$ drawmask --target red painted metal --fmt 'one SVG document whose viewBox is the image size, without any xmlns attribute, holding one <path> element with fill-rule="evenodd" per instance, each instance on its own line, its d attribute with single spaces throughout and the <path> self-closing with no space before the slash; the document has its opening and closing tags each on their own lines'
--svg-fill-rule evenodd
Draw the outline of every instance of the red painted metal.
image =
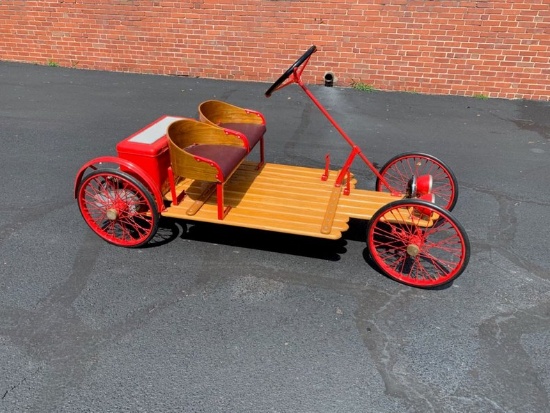
<svg viewBox="0 0 550 413">
<path fill-rule="evenodd" d="M 220 182 L 224 181 L 226 179 L 225 178 L 219 165 L 211 160 L 194 154 L 193 159 L 197 162 L 202 162 L 206 163 L 212 167 L 216 169 L 217 173 L 216 174 L 216 179 Z"/>
<path fill-rule="evenodd" d="M 164 204 L 161 189 L 145 170 L 136 164 L 128 160 L 112 156 L 106 156 L 93 159 L 89 161 L 81 167 L 75 178 L 74 193 L 75 199 L 77 196 L 78 188 L 87 169 L 97 170 L 99 165 L 106 164 L 114 164 L 119 166 L 122 171 L 129 173 L 144 183 L 151 192 L 154 198 L 158 210 L 160 211 L 164 210 Z"/>
<path fill-rule="evenodd" d="M 166 131 L 168 124 L 175 120 L 183 118 L 164 115 L 153 122 L 118 143 L 116 147 L 119 157 L 130 161 L 139 166 L 146 171 L 153 181 L 155 186 L 161 189 L 161 193 L 167 190 L 168 167 L 170 166 L 170 161 Z"/>
<path fill-rule="evenodd" d="M 259 143 L 260 143 L 260 161 L 258 164 L 256 169 L 259 170 L 265 165 L 265 152 L 264 137 L 262 136 Z M 265 124 L 266 126 L 266 120 L 263 114 L 260 112 L 253 110 L 249 109 L 245 109 L 246 112 L 249 113 L 257 115 L 261 120 L 264 126 Z"/>
<path fill-rule="evenodd" d="M 330 154 L 326 154 L 325 157 L 325 168 L 324 173 L 321 178 L 322 181 L 326 181 L 327 180 L 329 176 L 330 160 Z"/>
<path fill-rule="evenodd" d="M 249 142 L 247 138 L 243 133 L 226 128 L 223 128 L 225 134 L 237 137 L 242 143 L 242 146 L 246 149 L 247 153 L 250 152 L 250 147 Z"/>
<path fill-rule="evenodd" d="M 397 195 L 400 194 L 389 186 L 384 178 L 356 144 L 345 132 L 338 124 L 335 120 L 308 89 L 302 81 L 301 76 L 308 64 L 312 54 L 310 54 L 303 62 L 297 61 L 298 66 L 293 68 L 292 72 L 289 76 L 287 80 L 273 90 L 269 89 L 265 96 L 270 96 L 273 91 L 279 90 L 293 83 L 297 83 L 322 113 L 336 129 L 347 143 L 352 147 L 351 151 L 335 182 L 335 186 L 341 186 L 342 182 L 357 155 L 375 175 L 380 183 L 384 185 L 392 194 Z M 316 49 L 314 46 L 305 53 L 309 53 L 312 49 L 315 53 Z M 283 76 L 287 76 L 286 72 Z"/>
<path fill-rule="evenodd" d="M 172 203 L 175 207 L 176 206 L 180 203 L 179 202 L 176 191 L 175 182 L 175 177 L 171 165 L 168 169 L 168 177 L 170 185 L 170 190 L 172 199 Z"/>
<path fill-rule="evenodd" d="M 155 234 L 158 226 L 159 216 L 154 200 L 149 191 L 139 179 L 119 170 L 109 169 L 101 169 L 90 173 L 84 177 L 76 195 L 81 213 L 85 221 L 93 231 L 105 240 L 115 245 L 127 247 L 137 247 L 146 244 Z"/>
<path fill-rule="evenodd" d="M 224 184 L 219 182 L 215 185 L 217 185 L 217 210 L 218 220 L 223 220 L 230 210 L 232 206 L 227 206 L 224 210 Z"/>
<path fill-rule="evenodd" d="M 260 112 L 250 109 L 245 109 L 245 112 L 251 114 L 253 114 L 261 118 L 263 124 L 264 124 L 265 126 L 266 122 L 264 115 Z"/>
<path fill-rule="evenodd" d="M 449 212 L 438 206 L 422 200 L 399 200 L 381 207 L 370 220 L 367 236 L 367 244 L 374 261 L 387 275 L 405 284 L 420 287 L 433 287 L 446 284 L 460 275 L 467 265 L 469 258 L 469 242 L 465 231 L 461 225 L 453 219 Z M 424 228 L 419 224 L 428 216 L 432 216 L 435 212 L 439 216 L 437 223 L 429 227 Z M 413 221 L 409 224 L 396 224 L 392 222 Z"/>
<path fill-rule="evenodd" d="M 433 184 L 433 176 L 430 174 L 423 174 L 425 175 L 418 176 L 417 179 L 417 193 L 421 195 L 426 194 L 430 194 L 432 190 Z"/>
<path fill-rule="evenodd" d="M 170 160 L 166 135 L 166 128 L 169 123 L 182 117 L 173 117 L 165 115 L 129 136 L 117 144 L 118 157 L 103 157 L 94 159 L 83 166 L 77 175 L 75 183 L 75 194 L 86 169 L 90 168 L 97 169 L 97 165 L 104 163 L 109 163 L 118 165 L 121 171 L 129 173 L 144 183 L 153 195 L 159 211 L 164 209 L 162 193 L 168 190 L 168 169 L 170 165 Z"/>
<path fill-rule="evenodd" d="M 294 70 L 293 74 L 289 77 L 289 82 L 283 86 L 286 86 L 291 83 L 297 83 L 322 113 L 336 129 L 347 143 L 352 147 L 351 151 L 346 161 L 335 182 L 335 186 L 340 186 L 347 172 L 351 166 L 356 156 L 358 156 L 369 168 L 377 177 L 383 185 L 387 187 L 390 192 L 397 194 L 386 182 L 383 176 L 381 176 L 377 169 L 367 157 L 363 154 L 361 150 L 339 125 L 336 121 L 309 90 L 302 81 L 301 75 L 309 61 L 309 57 L 300 68 Z"/>
<path fill-rule="evenodd" d="M 349 168 L 346 175 L 346 186 L 343 193 L 345 194 L 343 195 L 349 195 L 351 191 L 351 174 L 349 170 Z"/>
<path fill-rule="evenodd" d="M 426 189 L 423 176 L 427 175 L 431 176 L 432 188 L 427 192 L 435 194 L 435 203 L 447 210 L 451 211 L 454 207 L 456 203 L 458 195 L 458 184 L 453 172 L 440 160 L 431 155 L 420 153 L 403 153 L 392 158 L 384 165 L 380 169 L 380 174 L 384 177 L 387 184 L 395 191 L 404 193 L 408 182 L 413 174 L 417 179 L 417 187 L 419 178 L 421 192 Z M 376 191 L 383 191 L 382 183 L 377 180 L 376 185 Z"/>
</svg>

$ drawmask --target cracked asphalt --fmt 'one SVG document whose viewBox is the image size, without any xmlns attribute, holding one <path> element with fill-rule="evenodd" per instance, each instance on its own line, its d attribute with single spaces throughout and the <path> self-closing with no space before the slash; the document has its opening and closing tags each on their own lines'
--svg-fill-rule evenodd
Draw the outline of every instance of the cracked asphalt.
<svg viewBox="0 0 550 413">
<path fill-rule="evenodd" d="M 0 67 L 0 169 L 2 178 L 0 212 L 0 412 L 433 412 L 494 412 L 541 413 L 550 411 L 550 262 L 548 251 L 550 220 L 550 103 L 374 92 L 312 86 L 312 91 L 378 166 L 400 152 L 423 151 L 441 158 L 458 177 L 460 193 L 454 215 L 468 231 L 472 254 L 466 271 L 448 289 L 424 290 L 407 287 L 379 274 L 366 260 L 365 222 L 353 221 L 341 241 L 328 241 L 165 219 L 150 248 L 127 249 L 110 246 L 91 232 L 82 219 L 73 196 L 73 178 L 82 164 L 94 157 L 114 154 L 117 142 L 164 114 L 195 116 L 198 103 L 213 97 L 262 111 L 268 122 L 266 157 L 271 162 L 322 168 L 325 154 L 331 152 L 333 166 L 344 161 L 349 149 L 299 88 L 291 85 L 267 99 L 262 95 L 269 84 L 87 71 L 1 62 Z M 375 178 L 359 162 L 352 169 L 362 186 L 373 189 Z"/>
</svg>

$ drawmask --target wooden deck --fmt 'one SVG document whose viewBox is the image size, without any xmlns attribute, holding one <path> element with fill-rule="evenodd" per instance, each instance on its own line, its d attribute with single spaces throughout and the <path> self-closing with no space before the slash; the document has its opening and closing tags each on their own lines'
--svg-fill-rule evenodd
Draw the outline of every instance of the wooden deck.
<svg viewBox="0 0 550 413">
<path fill-rule="evenodd" d="M 351 179 L 351 195 L 343 195 L 344 184 L 341 188 L 335 188 L 334 184 L 338 171 L 332 171 L 327 181 L 320 180 L 324 170 L 319 169 L 266 163 L 260 171 L 255 169 L 255 164 L 244 162 L 225 186 L 225 205 L 233 207 L 223 221 L 217 219 L 216 195 L 215 190 L 202 207 L 192 215 L 193 207 L 210 184 L 187 179 L 177 184 L 177 194 L 185 190 L 186 195 L 176 207 L 172 205 L 162 212 L 162 216 L 205 222 L 332 239 L 339 239 L 348 228 L 348 222 L 351 217 L 368 220 L 381 206 L 398 199 L 387 193 L 355 189 L 355 178 Z M 164 198 L 171 203 L 171 197 L 169 193 Z"/>
</svg>

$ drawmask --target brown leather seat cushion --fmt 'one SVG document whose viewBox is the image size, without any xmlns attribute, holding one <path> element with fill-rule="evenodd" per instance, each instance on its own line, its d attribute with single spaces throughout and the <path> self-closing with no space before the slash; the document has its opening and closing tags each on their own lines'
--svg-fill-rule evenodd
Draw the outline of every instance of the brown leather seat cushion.
<svg viewBox="0 0 550 413">
<path fill-rule="evenodd" d="M 221 181 L 224 182 L 239 165 L 246 156 L 247 154 L 246 149 L 241 147 L 226 145 L 208 145 L 206 144 L 202 145 L 193 145 L 185 148 L 185 151 L 191 154 L 211 161 L 219 167 L 222 173 Z"/>
<path fill-rule="evenodd" d="M 266 132 L 266 126 L 262 124 L 244 123 L 220 123 L 219 126 L 224 128 L 229 129 L 240 132 L 246 136 L 250 146 L 250 149 L 252 149 Z"/>
</svg>

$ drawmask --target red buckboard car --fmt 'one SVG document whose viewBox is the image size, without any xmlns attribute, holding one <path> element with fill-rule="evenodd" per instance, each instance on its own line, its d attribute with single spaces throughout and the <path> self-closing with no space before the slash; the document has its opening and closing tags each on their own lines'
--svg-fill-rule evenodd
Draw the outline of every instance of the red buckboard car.
<svg viewBox="0 0 550 413">
<path fill-rule="evenodd" d="M 275 91 L 294 83 L 298 84 L 351 147 L 348 158 L 339 170 L 330 170 L 330 158 L 326 156 L 324 169 L 266 163 L 264 157 L 265 118 L 261 113 L 212 99 L 199 105 L 199 119 L 170 116 L 164 116 L 120 142 L 116 147 L 118 155 L 101 157 L 88 161 L 78 172 L 75 183 L 75 195 L 83 218 L 95 233 L 111 244 L 127 247 L 139 247 L 148 243 L 155 234 L 161 216 L 193 221 L 214 223 L 321 238 L 338 239 L 348 228 L 349 218 L 368 219 L 367 242 L 370 255 L 382 272 L 400 282 L 417 287 L 435 287 L 448 283 L 460 275 L 468 264 L 470 249 L 467 233 L 450 212 L 457 202 L 458 184 L 453 172 L 441 161 L 430 155 L 419 153 L 406 153 L 394 157 L 378 170 L 343 130 L 302 82 L 301 76 L 316 48 L 312 46 L 265 92 L 267 98 Z M 377 176 L 375 190 L 356 189 L 356 179 L 349 169 L 357 157 Z M 247 161 L 247 156 L 257 145 L 260 152 L 260 162 Z"/>
</svg>

